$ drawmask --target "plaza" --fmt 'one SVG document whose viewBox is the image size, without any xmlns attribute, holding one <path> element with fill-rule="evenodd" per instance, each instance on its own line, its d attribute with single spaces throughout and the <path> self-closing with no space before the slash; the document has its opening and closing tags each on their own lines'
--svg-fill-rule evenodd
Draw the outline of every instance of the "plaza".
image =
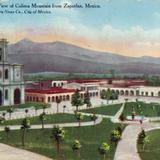
<svg viewBox="0 0 160 160">
<path fill-rule="evenodd" d="M 160 128 L 159 122 L 160 120 L 160 87 L 147 86 L 145 80 L 141 79 L 116 79 L 111 78 L 91 79 L 69 79 L 30 81 L 23 81 L 23 65 L 18 64 L 16 63 L 12 64 L 8 63 L 7 48 L 8 41 L 5 39 L 0 40 L 0 41 L 0 77 L 1 81 L 0 86 L 0 113 L 1 121 L 0 130 L 2 134 L 2 138 L 0 141 L 0 150 L 4 153 L 2 156 L 4 160 L 16 160 L 18 154 L 21 160 L 26 160 L 30 157 L 38 160 L 61 159 L 65 158 L 76 159 L 77 155 L 73 153 L 73 149 L 69 148 L 76 137 L 82 144 L 82 148 L 79 153 L 82 159 L 89 160 L 91 158 L 94 160 L 101 159 L 102 155 L 113 160 L 126 160 L 130 159 L 137 160 L 148 160 L 145 151 L 141 149 L 141 144 L 137 144 L 138 135 L 142 132 L 142 128 L 148 134 L 152 136 L 153 135 L 150 148 L 154 149 L 153 144 L 156 136 L 154 130 Z M 65 129 L 67 134 L 67 139 L 62 146 L 61 150 L 62 154 L 59 155 L 49 138 L 54 125 Z M 101 151 L 98 154 L 97 150 L 101 143 L 108 145 L 110 149 L 101 155 Z M 22 127 L 24 120 L 29 121 L 29 126 L 24 131 Z M 27 134 L 28 139 L 24 139 L 24 144 L 26 141 L 26 146 L 20 145 L 21 141 L 24 137 L 22 133 Z M 115 142 L 115 137 L 111 138 L 115 133 L 117 133 L 119 138 Z M 21 149 L 28 149 L 33 152 L 26 151 Z M 7 154 L 11 149 L 12 155 Z M 159 156 L 159 154 L 155 154 L 155 158 Z M 7 145 L 16 146 L 16 148 Z M 160 147 L 158 143 L 156 147 Z M 42 147 L 46 145 L 46 149 Z M 25 158 L 22 154 L 26 155 Z"/>
</svg>

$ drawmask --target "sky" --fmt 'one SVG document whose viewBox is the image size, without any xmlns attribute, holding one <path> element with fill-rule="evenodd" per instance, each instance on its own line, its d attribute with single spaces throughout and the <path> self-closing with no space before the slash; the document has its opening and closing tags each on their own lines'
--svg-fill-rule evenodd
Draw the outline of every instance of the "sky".
<svg viewBox="0 0 160 160">
<path fill-rule="evenodd" d="M 22 39 L 26 38 L 34 41 L 41 42 L 46 42 L 61 41 L 77 45 L 83 47 L 95 50 L 114 53 L 127 56 L 151 56 L 160 57 L 160 0 L 31 0 L 0 0 L 0 8 L 0 12 L 5 10 L 1 5 L 21 4 L 29 4 L 33 3 L 42 4 L 53 4 L 57 5 L 66 3 L 74 5 L 75 3 L 85 5 L 85 3 L 95 4 L 101 6 L 101 8 L 88 9 L 86 8 L 80 9 L 76 8 L 68 9 L 59 9 L 55 8 L 43 9 L 53 12 L 50 14 L 0 14 L 0 37 L 4 37 L 8 39 L 12 44 Z M 7 10 L 26 10 L 21 8 L 8 8 Z M 28 9 L 33 11 L 36 9 Z"/>
</svg>

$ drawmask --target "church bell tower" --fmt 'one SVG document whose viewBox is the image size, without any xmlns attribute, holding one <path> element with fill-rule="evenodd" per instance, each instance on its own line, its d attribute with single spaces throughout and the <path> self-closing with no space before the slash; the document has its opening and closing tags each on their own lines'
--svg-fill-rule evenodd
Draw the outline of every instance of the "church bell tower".
<svg viewBox="0 0 160 160">
<path fill-rule="evenodd" d="M 7 62 L 7 49 L 8 41 L 5 39 L 0 39 L 0 62 Z"/>
</svg>

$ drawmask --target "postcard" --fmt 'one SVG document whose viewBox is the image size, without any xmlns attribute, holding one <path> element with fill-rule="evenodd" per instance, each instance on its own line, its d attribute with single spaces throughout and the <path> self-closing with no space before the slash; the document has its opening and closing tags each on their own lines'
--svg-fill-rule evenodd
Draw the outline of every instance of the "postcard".
<svg viewBox="0 0 160 160">
<path fill-rule="evenodd" d="M 160 0 L 0 0 L 0 160 L 28 160 L 32 159 L 37 160 L 160 160 L 160 142 L 159 138 L 160 132 L 160 15 Z"/>
</svg>

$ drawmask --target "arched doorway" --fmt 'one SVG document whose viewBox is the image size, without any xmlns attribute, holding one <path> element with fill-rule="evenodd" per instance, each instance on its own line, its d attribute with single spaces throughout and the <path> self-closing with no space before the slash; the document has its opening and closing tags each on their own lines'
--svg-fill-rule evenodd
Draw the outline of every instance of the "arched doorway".
<svg viewBox="0 0 160 160">
<path fill-rule="evenodd" d="M 124 95 L 124 91 L 122 89 L 120 92 L 120 95 Z"/>
<path fill-rule="evenodd" d="M 20 88 L 19 90 L 18 88 L 14 90 L 14 104 L 20 104 L 21 102 L 21 95 Z"/>
<path fill-rule="evenodd" d="M 2 104 L 2 91 L 0 89 L 0 107 Z"/>
<path fill-rule="evenodd" d="M 130 92 L 130 96 L 134 96 L 134 91 L 132 89 Z"/>
<path fill-rule="evenodd" d="M 125 92 L 126 97 L 127 96 L 129 95 L 129 91 L 127 89 Z"/>
</svg>

